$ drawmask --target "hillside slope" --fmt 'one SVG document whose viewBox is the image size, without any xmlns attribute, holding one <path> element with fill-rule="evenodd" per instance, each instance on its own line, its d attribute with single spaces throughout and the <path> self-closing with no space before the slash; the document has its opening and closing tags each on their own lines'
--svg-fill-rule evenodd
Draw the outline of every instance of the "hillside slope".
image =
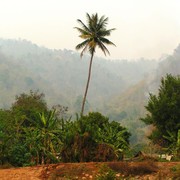
<svg viewBox="0 0 180 180">
<path fill-rule="evenodd" d="M 83 95 L 86 82 L 89 63 L 89 55 L 85 55 L 81 60 L 79 54 L 73 51 L 64 49 L 65 50 L 53 50 L 38 46 L 26 40 L 8 40 L 0 39 L 0 65 L 1 63 L 0 71 L 1 75 L 0 82 L 2 87 L 0 93 L 3 98 L 0 103 L 0 108 L 9 107 L 16 95 L 31 90 L 38 90 L 45 93 L 47 101 L 49 105 L 60 104 L 69 107 L 70 112 L 74 112 L 78 110 Z M 142 80 L 150 72 L 157 66 L 157 62 L 142 59 L 138 61 L 126 61 L 128 60 L 114 61 L 95 57 L 93 65 L 92 75 L 88 94 L 89 110 L 94 111 L 98 110 L 103 112 L 104 105 L 108 104 L 110 99 L 117 94 L 121 94 L 126 89 Z"/>
</svg>

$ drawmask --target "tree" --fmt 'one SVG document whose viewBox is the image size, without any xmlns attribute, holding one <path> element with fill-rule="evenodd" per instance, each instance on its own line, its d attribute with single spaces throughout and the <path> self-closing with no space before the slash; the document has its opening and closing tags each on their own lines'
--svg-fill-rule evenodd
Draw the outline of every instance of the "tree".
<svg viewBox="0 0 180 180">
<path fill-rule="evenodd" d="M 18 96 L 16 96 L 16 100 L 12 105 L 11 109 L 13 114 L 16 120 L 17 119 L 19 122 L 21 119 L 22 125 L 23 126 L 29 126 L 29 119 L 34 119 L 37 113 L 40 112 L 47 112 L 48 110 L 46 102 L 44 98 L 46 96 L 42 93 L 40 93 L 37 91 L 33 92 L 32 89 L 28 94 L 24 93 L 23 93 Z"/>
<path fill-rule="evenodd" d="M 81 56 L 82 57 L 84 53 L 84 52 L 88 50 L 91 56 L 90 60 L 89 69 L 88 78 L 86 86 L 83 100 L 82 105 L 81 114 L 82 116 L 84 112 L 84 108 L 87 94 L 90 80 L 91 74 L 92 63 L 96 47 L 99 47 L 103 52 L 106 56 L 106 53 L 110 54 L 108 50 L 105 45 L 105 44 L 110 45 L 116 45 L 110 41 L 106 38 L 105 37 L 110 35 L 113 30 L 115 30 L 114 28 L 112 29 L 106 29 L 106 26 L 108 22 L 108 17 L 107 19 L 104 15 L 100 18 L 99 19 L 97 12 L 96 14 L 92 14 L 91 17 L 88 13 L 86 14 L 87 20 L 87 25 L 86 25 L 79 19 L 77 20 L 79 24 L 80 23 L 81 28 L 77 27 L 75 27 L 79 32 L 81 38 L 85 40 L 84 41 L 76 46 L 76 48 L 77 50 L 82 49 Z"/>
<path fill-rule="evenodd" d="M 180 80 L 180 76 L 173 76 L 167 73 L 166 77 L 162 78 L 160 87 L 158 95 L 156 95 L 150 94 L 150 99 L 149 97 L 148 105 L 145 107 L 149 113 L 145 116 L 147 117 L 140 119 L 143 121 L 147 124 L 152 124 L 155 128 L 150 136 L 154 143 L 157 143 L 164 147 L 167 146 L 171 145 L 171 141 L 169 141 L 167 137 L 170 137 L 170 133 L 174 137 L 176 137 L 176 142 L 177 140 L 178 135 L 178 131 L 180 128 Z"/>
<path fill-rule="evenodd" d="M 14 137 L 16 133 L 14 132 L 16 131 L 14 125 L 15 127 L 14 121 L 13 123 L 12 113 L 8 110 L 6 110 L 0 109 L 0 164 L 3 164 L 7 162 L 8 161 L 7 157 L 8 157 L 10 147 L 14 144 Z"/>
</svg>

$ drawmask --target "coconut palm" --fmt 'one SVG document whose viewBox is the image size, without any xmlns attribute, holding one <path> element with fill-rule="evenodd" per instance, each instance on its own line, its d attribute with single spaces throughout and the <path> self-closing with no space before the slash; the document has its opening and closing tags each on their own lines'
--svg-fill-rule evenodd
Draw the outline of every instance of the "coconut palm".
<svg viewBox="0 0 180 180">
<path fill-rule="evenodd" d="M 82 57 L 85 51 L 89 51 L 89 52 L 91 56 L 90 60 L 89 69 L 88 78 L 86 86 L 83 100 L 81 112 L 81 115 L 83 115 L 85 103 L 89 85 L 91 75 L 91 71 L 92 63 L 96 47 L 99 47 L 105 55 L 106 57 L 106 54 L 110 54 L 108 50 L 105 45 L 116 45 L 110 41 L 106 38 L 105 37 L 110 35 L 113 30 L 115 30 L 114 28 L 112 29 L 106 29 L 106 26 L 108 22 L 108 18 L 104 16 L 103 16 L 99 18 L 97 12 L 96 14 L 92 14 L 91 17 L 88 13 L 86 14 L 87 20 L 87 25 L 86 25 L 79 19 L 77 20 L 81 27 L 75 27 L 79 32 L 80 33 L 79 37 L 83 39 L 84 39 L 84 41 L 77 45 L 76 48 L 77 50 L 82 49 L 81 56 Z"/>
</svg>

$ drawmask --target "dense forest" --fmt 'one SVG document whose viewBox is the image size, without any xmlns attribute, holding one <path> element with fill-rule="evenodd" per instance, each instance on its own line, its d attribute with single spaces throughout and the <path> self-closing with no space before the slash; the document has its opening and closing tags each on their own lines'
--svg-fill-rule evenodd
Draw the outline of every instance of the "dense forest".
<svg viewBox="0 0 180 180">
<path fill-rule="evenodd" d="M 64 107 L 68 107 L 67 115 L 70 117 L 80 112 L 82 97 L 87 76 L 87 71 L 89 63 L 89 56 L 85 55 L 82 60 L 79 54 L 73 50 L 66 50 L 48 49 L 44 47 L 40 47 L 26 40 L 0 39 L 0 95 L 1 95 L 0 108 L 5 109 L 10 108 L 12 103 L 15 101 L 15 97 L 23 93 L 27 93 L 31 90 L 41 92 L 45 94 L 45 98 L 49 107 L 59 104 Z M 95 57 L 93 65 L 93 72 L 85 109 L 86 112 L 98 111 L 107 116 L 112 120 L 118 121 L 129 129 L 132 135 L 131 140 L 132 143 L 136 143 L 142 140 L 147 129 L 146 125 L 138 119 L 145 115 L 146 111 L 144 107 L 147 102 L 149 97 L 149 93 L 157 93 L 161 78 L 168 73 L 175 75 L 179 74 L 180 68 L 180 47 L 179 45 L 172 55 L 168 55 L 159 60 L 151 60 L 142 58 L 135 60 L 130 60 L 124 59 L 118 60 L 104 59 L 99 57 Z"/>
</svg>

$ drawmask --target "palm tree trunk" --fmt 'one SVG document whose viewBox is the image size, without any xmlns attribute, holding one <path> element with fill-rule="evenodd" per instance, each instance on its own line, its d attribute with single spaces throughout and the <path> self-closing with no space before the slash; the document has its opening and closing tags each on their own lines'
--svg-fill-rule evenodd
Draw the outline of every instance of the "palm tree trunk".
<svg viewBox="0 0 180 180">
<path fill-rule="evenodd" d="M 89 65 L 89 69 L 88 78 L 85 91 L 83 101 L 82 103 L 81 116 L 83 116 L 85 103 L 86 101 L 87 94 L 90 80 L 91 74 L 92 62 L 94 54 L 94 51 L 91 55 L 90 64 Z"/>
</svg>

